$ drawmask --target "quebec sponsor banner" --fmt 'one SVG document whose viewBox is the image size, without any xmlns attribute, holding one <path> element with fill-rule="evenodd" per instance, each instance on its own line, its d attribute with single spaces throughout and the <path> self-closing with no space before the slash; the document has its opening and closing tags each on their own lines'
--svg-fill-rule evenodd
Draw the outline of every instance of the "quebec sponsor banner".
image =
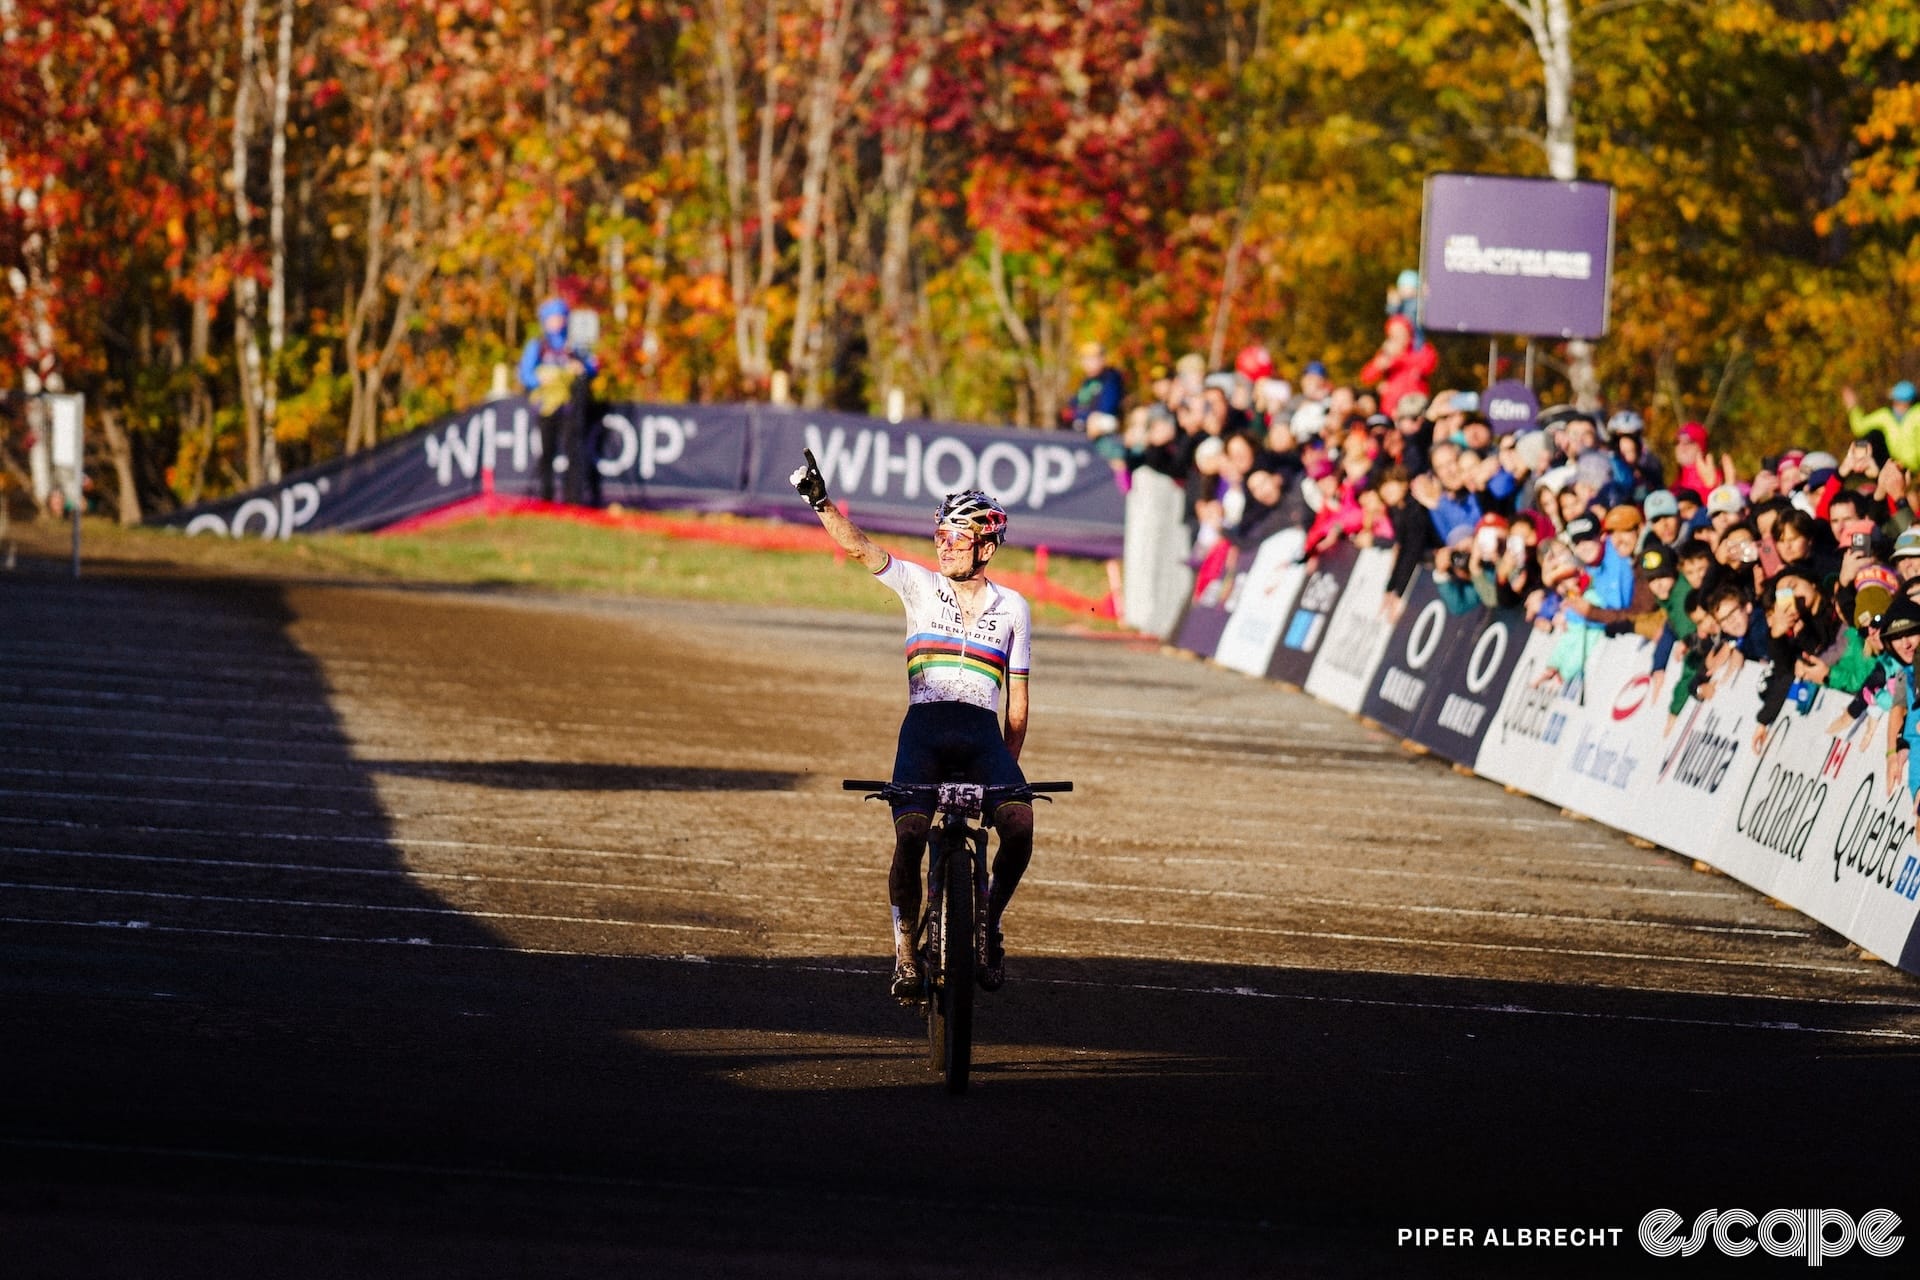
<svg viewBox="0 0 1920 1280">
<path fill-rule="evenodd" d="M 1045 545 L 1065 553 L 1107 557 L 1119 556 L 1123 542 L 1124 502 L 1108 463 L 1096 456 L 1081 436 L 1064 433 L 971 427 L 928 421 L 890 422 L 842 413 L 756 409 L 746 491 L 753 510 L 761 514 L 812 519 L 797 501 L 788 477 L 811 448 L 835 500 L 846 502 L 851 518 L 870 530 L 928 535 L 942 496 L 975 487 L 992 494 L 1010 512 L 1008 542 L 1024 546 Z"/>
<path fill-rule="evenodd" d="M 1406 736 L 1446 759 L 1471 767 L 1533 630 L 1521 609 L 1507 609 L 1471 614 L 1472 631 L 1431 663 L 1429 681 L 1433 690 Z"/>
<path fill-rule="evenodd" d="M 1238 576 L 1230 606 L 1230 614 L 1213 656 L 1220 665 L 1254 676 L 1265 676 L 1287 619 L 1308 573 L 1300 560 L 1305 544 L 1305 533 L 1299 530 L 1284 530 L 1262 541 L 1250 567 Z"/>
<path fill-rule="evenodd" d="M 1888 785 L 1885 716 L 1873 713 L 1850 734 L 1832 735 L 1826 731 L 1848 702 L 1846 694 L 1822 689 L 1806 715 L 1789 706 L 1780 714 L 1758 754 L 1749 740 L 1739 746 L 1729 798 L 1732 810 L 1707 861 L 1746 883 L 1810 915 L 1873 954 L 1920 973 L 1920 852 L 1915 843 L 1915 804 L 1902 777 Z"/>
<path fill-rule="evenodd" d="M 1525 791 L 1543 799 L 1553 800 L 1561 759 L 1572 743 L 1568 727 L 1581 708 L 1582 682 L 1570 684 L 1540 683 L 1560 633 L 1531 629 L 1490 724 L 1484 729 L 1480 749 L 1472 764 L 1476 773 L 1490 780 Z"/>
<path fill-rule="evenodd" d="M 1358 712 L 1393 634 L 1393 628 L 1382 614 L 1386 586 L 1393 564 L 1394 552 L 1379 547 L 1360 550 L 1339 603 L 1327 625 L 1326 637 L 1303 686 L 1308 693 L 1349 713 Z"/>
<path fill-rule="evenodd" d="M 1374 678 L 1359 711 L 1401 737 L 1407 737 L 1437 687 L 1434 677 L 1469 634 L 1483 609 L 1456 616 L 1439 598 L 1429 573 L 1420 573 L 1411 581 L 1404 606 Z"/>
<path fill-rule="evenodd" d="M 1357 551 L 1343 541 L 1304 566 L 1305 578 L 1291 613 L 1287 616 L 1267 670 L 1267 677 L 1298 686 L 1305 684 L 1326 635 L 1328 624 L 1343 594 L 1357 558 Z"/>
</svg>

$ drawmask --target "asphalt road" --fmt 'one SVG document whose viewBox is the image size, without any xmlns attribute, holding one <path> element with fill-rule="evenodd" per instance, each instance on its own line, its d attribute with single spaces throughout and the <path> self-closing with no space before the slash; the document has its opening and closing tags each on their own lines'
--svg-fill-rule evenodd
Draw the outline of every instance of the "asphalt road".
<svg viewBox="0 0 1920 1280">
<path fill-rule="evenodd" d="M 200 581 L 134 568 L 73 581 L 31 561 L 0 579 L 0 1248 L 8 1276 L 361 1275 L 1631 1275 L 1703 1269 L 1647 1258 L 1634 1231 L 1653 1208 L 1887 1207 L 1920 1222 L 1912 1155 L 1920 1061 L 1920 984 L 1738 884 L 1423 759 L 1302 696 L 1127 641 L 1047 632 L 1036 645 L 1030 776 L 1071 777 L 1081 789 L 1039 814 L 1039 855 L 1008 921 L 1009 986 L 981 1002 L 975 1088 L 948 1099 L 922 1061 L 920 1026 L 884 996 L 886 817 L 837 782 L 886 770 L 904 694 L 895 622 L 817 613 L 343 585 Z M 1405 1246 L 1401 1229 L 1617 1228 L 1603 1247 Z M 1864 1274 L 1902 1267 L 1855 1252 L 1830 1264 Z"/>
</svg>

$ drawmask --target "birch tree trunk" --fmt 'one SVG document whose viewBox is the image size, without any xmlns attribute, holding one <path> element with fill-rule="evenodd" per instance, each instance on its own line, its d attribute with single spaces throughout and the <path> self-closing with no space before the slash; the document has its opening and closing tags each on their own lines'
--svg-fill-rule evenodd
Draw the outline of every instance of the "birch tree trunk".
<svg viewBox="0 0 1920 1280">
<path fill-rule="evenodd" d="M 242 42 L 233 111 L 230 177 L 237 244 L 243 251 L 252 241 L 253 210 L 248 193 L 250 149 L 254 127 L 254 89 L 260 57 L 258 0 L 243 0 L 241 11 Z M 235 342 L 245 437 L 246 483 L 257 488 L 263 480 L 261 448 L 261 359 L 255 333 L 258 310 L 258 282 L 243 270 L 235 281 Z"/>
<path fill-rule="evenodd" d="M 712 130 L 726 189 L 723 247 L 733 318 L 736 362 L 742 377 L 751 383 L 763 382 L 770 370 L 766 293 L 774 272 L 773 141 L 777 123 L 780 61 L 778 55 L 778 3 L 768 0 L 764 10 L 765 40 L 762 97 L 758 110 L 758 165 L 753 177 L 754 203 L 758 218 L 759 269 L 756 277 L 747 225 L 749 174 L 747 151 L 742 142 L 742 78 L 738 46 L 742 24 L 730 0 L 707 0 L 707 14 L 712 31 L 713 59 L 708 78 L 718 104 Z"/>
<path fill-rule="evenodd" d="M 877 384 L 882 397 L 895 388 L 909 390 L 907 383 L 932 380 L 912 378 L 918 308 L 912 281 L 912 235 L 926 163 L 925 107 L 931 81 L 933 48 L 945 21 L 945 0 L 932 0 L 914 20 L 909 38 L 914 44 L 902 91 L 907 105 L 888 126 L 882 140 L 881 189 L 883 204 L 883 242 L 878 274 L 879 320 L 871 347 L 876 354 Z M 922 387 L 913 387 L 914 398 L 926 403 Z"/>
<path fill-rule="evenodd" d="M 796 378 L 812 392 L 819 384 L 814 372 L 821 347 L 814 332 L 819 301 L 819 238 L 823 219 L 833 141 L 839 122 L 838 101 L 851 21 L 852 0 L 817 0 L 821 31 L 819 49 L 807 97 L 805 158 L 801 186 L 801 206 L 796 233 L 798 249 L 795 289 L 795 309 L 786 362 Z"/>
<path fill-rule="evenodd" d="M 119 525 L 130 526 L 138 524 L 142 516 L 134 465 L 131 441 L 117 409 L 103 408 L 95 415 L 101 425 L 115 470 L 117 483 L 116 513 Z"/>
<path fill-rule="evenodd" d="M 277 444 L 277 390 L 286 338 L 286 299 L 287 251 L 286 222 L 286 157 L 293 40 L 294 0 L 281 0 L 274 71 L 273 133 L 270 148 L 270 205 L 269 216 L 270 270 L 268 304 L 268 360 L 263 382 L 261 439 L 263 473 L 267 484 L 278 483 L 281 478 L 281 464 Z"/>
<path fill-rule="evenodd" d="M 386 178 L 380 148 L 380 134 L 376 131 L 370 142 L 368 191 L 365 229 L 366 259 L 358 294 L 349 292 L 344 340 L 345 364 L 349 379 L 350 397 L 345 453 L 351 455 L 374 442 L 373 420 L 377 413 L 376 388 L 370 367 L 363 367 L 363 346 L 378 316 L 387 238 Z M 377 99 L 374 116 L 377 121 L 381 104 Z"/>
<path fill-rule="evenodd" d="M 1570 183 L 1578 178 L 1573 92 L 1575 65 L 1573 56 L 1574 22 L 1571 0 L 1500 0 L 1527 27 L 1542 66 L 1544 91 L 1545 133 L 1542 143 L 1550 177 Z M 1581 339 L 1568 342 L 1568 375 L 1574 406 L 1597 411 L 1601 403 L 1591 343 Z"/>
</svg>

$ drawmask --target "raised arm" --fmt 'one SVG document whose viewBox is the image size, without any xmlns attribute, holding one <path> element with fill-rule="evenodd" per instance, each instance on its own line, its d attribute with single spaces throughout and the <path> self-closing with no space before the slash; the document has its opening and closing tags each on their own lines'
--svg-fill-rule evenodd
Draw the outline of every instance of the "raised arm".
<svg viewBox="0 0 1920 1280">
<path fill-rule="evenodd" d="M 828 533 L 841 548 L 872 572 L 879 573 L 888 563 L 889 555 L 835 507 L 827 494 L 825 481 L 819 470 L 811 449 L 805 451 L 805 465 L 792 473 L 790 480 L 798 492 L 814 509 Z"/>
</svg>

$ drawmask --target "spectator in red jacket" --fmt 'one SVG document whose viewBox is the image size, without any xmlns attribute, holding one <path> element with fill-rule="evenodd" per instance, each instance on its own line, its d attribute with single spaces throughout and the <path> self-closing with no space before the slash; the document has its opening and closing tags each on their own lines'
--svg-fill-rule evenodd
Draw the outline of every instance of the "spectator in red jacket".
<svg viewBox="0 0 1920 1280">
<path fill-rule="evenodd" d="M 1437 366 L 1438 352 L 1432 345 L 1417 341 L 1412 324 L 1404 315 L 1389 315 L 1385 323 L 1385 337 L 1378 351 L 1359 371 L 1358 382 L 1378 391 L 1378 404 L 1397 407 L 1405 396 L 1427 394 L 1429 378 Z"/>
</svg>

